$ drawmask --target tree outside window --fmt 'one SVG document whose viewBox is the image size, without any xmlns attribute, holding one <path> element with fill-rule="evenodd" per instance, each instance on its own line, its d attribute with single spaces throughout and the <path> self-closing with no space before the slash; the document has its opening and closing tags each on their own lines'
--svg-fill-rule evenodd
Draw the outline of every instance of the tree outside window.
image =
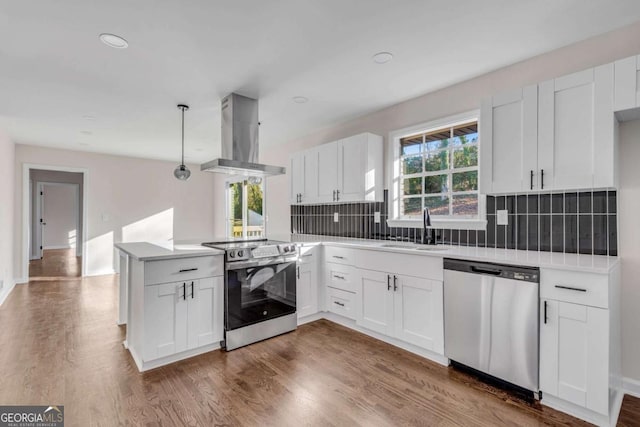
<svg viewBox="0 0 640 427">
<path fill-rule="evenodd" d="M 227 186 L 228 236 L 235 238 L 254 238 L 265 236 L 264 203 L 264 193 L 263 180 L 259 178 L 249 178 L 231 179 L 227 181 Z"/>
</svg>

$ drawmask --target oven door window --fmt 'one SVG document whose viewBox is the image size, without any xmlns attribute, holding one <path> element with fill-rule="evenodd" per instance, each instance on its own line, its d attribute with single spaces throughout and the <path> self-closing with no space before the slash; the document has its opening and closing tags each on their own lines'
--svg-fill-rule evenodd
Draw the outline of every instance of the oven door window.
<svg viewBox="0 0 640 427">
<path fill-rule="evenodd" d="M 226 329 L 230 330 L 289 314 L 296 312 L 296 262 L 245 268 L 236 270 L 228 270 L 227 283 L 227 306 Z"/>
</svg>

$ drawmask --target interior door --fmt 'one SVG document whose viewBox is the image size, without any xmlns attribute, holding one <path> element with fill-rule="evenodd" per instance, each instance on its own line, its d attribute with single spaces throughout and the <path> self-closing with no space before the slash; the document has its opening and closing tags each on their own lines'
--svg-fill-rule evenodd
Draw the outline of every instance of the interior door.
<svg viewBox="0 0 640 427">
<path fill-rule="evenodd" d="M 39 254 L 39 258 L 43 258 L 44 235 L 45 233 L 46 223 L 44 219 L 45 217 L 44 189 L 43 183 L 38 183 L 37 188 L 37 216 L 38 226 L 37 224 L 38 233 L 36 241 L 37 249 Z"/>
</svg>

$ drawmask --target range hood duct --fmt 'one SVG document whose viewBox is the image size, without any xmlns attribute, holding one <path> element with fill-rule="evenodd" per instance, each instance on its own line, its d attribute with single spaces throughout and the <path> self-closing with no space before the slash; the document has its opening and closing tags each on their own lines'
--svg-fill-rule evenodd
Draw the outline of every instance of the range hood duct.
<svg viewBox="0 0 640 427">
<path fill-rule="evenodd" d="M 258 109 L 258 101 L 238 94 L 232 93 L 223 99 L 221 104 L 222 124 L 222 147 L 221 158 L 210 161 L 201 165 L 201 170 L 204 171 L 235 175 L 265 177 L 285 174 L 286 170 L 284 167 L 267 165 L 258 163 L 259 151 L 259 145 L 258 136 L 259 132 Z"/>
</svg>

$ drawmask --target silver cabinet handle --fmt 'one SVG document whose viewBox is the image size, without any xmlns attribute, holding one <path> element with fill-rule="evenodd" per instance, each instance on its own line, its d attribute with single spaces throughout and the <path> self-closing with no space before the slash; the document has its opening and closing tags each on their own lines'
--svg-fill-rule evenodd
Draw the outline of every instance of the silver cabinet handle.
<svg viewBox="0 0 640 427">
<path fill-rule="evenodd" d="M 300 279 L 300 268 L 299 265 L 296 269 L 297 279 Z"/>
<path fill-rule="evenodd" d="M 391 289 L 390 280 L 390 275 L 387 275 L 387 290 L 389 291 Z"/>
<path fill-rule="evenodd" d="M 334 275 L 333 277 L 341 280 L 345 280 L 347 279 L 343 276 L 338 275 Z"/>
<path fill-rule="evenodd" d="M 333 255 L 333 258 L 340 259 L 344 259 L 344 258 L 343 256 L 339 256 Z"/>
<path fill-rule="evenodd" d="M 393 275 L 393 282 L 394 292 L 397 291 L 398 287 L 397 285 L 397 281 L 398 279 L 396 275 Z"/>
<path fill-rule="evenodd" d="M 337 191 L 333 190 L 333 199 L 331 200 L 336 201 L 336 192 Z"/>
<path fill-rule="evenodd" d="M 334 304 L 338 305 L 342 307 L 346 306 L 344 305 L 346 304 L 336 301 L 334 301 Z"/>
<path fill-rule="evenodd" d="M 183 299 L 186 300 L 186 283 L 183 283 Z"/>
<path fill-rule="evenodd" d="M 587 289 L 581 288 L 572 287 L 563 285 L 555 285 L 556 288 L 561 289 L 576 291 L 581 292 L 587 292 Z"/>
<path fill-rule="evenodd" d="M 339 201 L 340 194 L 340 190 L 336 190 L 336 201 Z"/>
<path fill-rule="evenodd" d="M 194 283 L 192 280 L 191 285 L 191 296 L 193 300 L 194 297 Z"/>
<path fill-rule="evenodd" d="M 545 299 L 544 304 L 544 324 L 547 324 L 548 318 L 548 314 L 547 316 L 548 310 L 548 303 Z"/>
<path fill-rule="evenodd" d="M 188 272 L 196 271 L 199 269 L 197 268 L 189 268 L 187 269 L 181 269 L 180 268 L 179 273 L 183 273 Z"/>
</svg>

